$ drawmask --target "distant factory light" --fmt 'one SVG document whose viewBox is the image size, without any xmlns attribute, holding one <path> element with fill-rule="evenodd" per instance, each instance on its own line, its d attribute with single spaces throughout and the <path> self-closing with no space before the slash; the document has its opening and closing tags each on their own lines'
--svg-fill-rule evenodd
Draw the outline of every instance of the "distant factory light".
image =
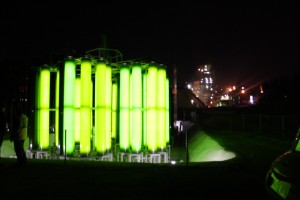
<svg viewBox="0 0 300 200">
<path fill-rule="evenodd" d="M 260 92 L 261 94 L 264 93 L 262 86 L 260 86 Z"/>
<path fill-rule="evenodd" d="M 221 100 L 229 100 L 229 95 L 227 94 L 225 94 L 221 96 Z"/>
</svg>

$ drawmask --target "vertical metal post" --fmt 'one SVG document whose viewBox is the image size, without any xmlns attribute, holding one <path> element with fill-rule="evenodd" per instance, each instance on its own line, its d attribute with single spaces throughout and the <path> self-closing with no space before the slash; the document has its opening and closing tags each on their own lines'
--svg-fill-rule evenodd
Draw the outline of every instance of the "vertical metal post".
<svg viewBox="0 0 300 200">
<path fill-rule="evenodd" d="M 187 135 L 188 133 L 186 129 L 185 134 L 185 139 L 186 153 L 186 167 L 188 167 L 189 156 L 188 149 L 188 136 Z"/>
<path fill-rule="evenodd" d="M 184 127 L 184 123 L 183 125 L 183 129 L 185 129 L 185 141 L 186 153 L 185 166 L 188 167 L 188 162 L 189 158 L 188 153 L 188 134 L 187 136 L 188 133 L 187 128 Z M 185 111 L 184 109 L 183 118 L 183 124 L 185 121 Z"/>
<path fill-rule="evenodd" d="M 168 164 L 170 162 L 171 156 L 171 145 L 168 145 Z"/>
<path fill-rule="evenodd" d="M 65 130 L 65 139 L 64 152 L 64 160 L 66 162 L 64 162 L 66 166 L 67 153 L 66 152 L 66 136 L 67 130 Z"/>
</svg>

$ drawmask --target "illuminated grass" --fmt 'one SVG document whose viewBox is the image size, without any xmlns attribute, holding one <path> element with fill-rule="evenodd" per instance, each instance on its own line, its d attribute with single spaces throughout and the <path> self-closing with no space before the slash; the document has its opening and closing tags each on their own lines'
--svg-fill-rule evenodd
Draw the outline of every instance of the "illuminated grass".
<svg viewBox="0 0 300 200">
<path fill-rule="evenodd" d="M 1 157 L 15 157 L 14 144 L 14 143 L 9 140 L 4 140 L 2 144 L 1 151 Z M 24 149 L 28 149 L 29 145 L 29 139 L 27 139 L 26 141 L 25 139 L 24 145 Z"/>
<path fill-rule="evenodd" d="M 212 138 L 209 136 L 203 131 L 198 131 L 189 141 L 188 147 L 189 149 L 189 162 L 197 162 L 218 161 L 222 161 L 231 159 L 235 157 L 236 156 L 234 152 L 227 151 L 221 146 Z"/>
<path fill-rule="evenodd" d="M 219 161 L 223 161 L 231 159 L 235 157 L 237 155 L 233 152 L 227 151 L 221 146 L 211 137 L 207 135 L 204 131 L 200 131 L 196 133 L 195 133 L 192 138 L 189 139 L 189 162 L 200 162 Z M 1 151 L 1 157 L 14 157 L 15 155 L 13 144 L 13 143 L 8 140 L 4 140 Z M 29 142 L 28 138 L 25 142 L 24 147 L 26 150 L 29 146 Z M 53 140 L 51 136 L 49 140 Z"/>
</svg>

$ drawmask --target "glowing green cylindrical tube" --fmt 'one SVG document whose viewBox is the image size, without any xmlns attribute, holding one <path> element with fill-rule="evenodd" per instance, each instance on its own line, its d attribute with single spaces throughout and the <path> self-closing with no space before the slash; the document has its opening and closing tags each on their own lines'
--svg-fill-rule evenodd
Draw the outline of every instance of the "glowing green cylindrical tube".
<svg viewBox="0 0 300 200">
<path fill-rule="evenodd" d="M 81 100 L 81 90 L 80 92 L 81 84 L 81 80 L 78 76 L 75 81 L 75 113 L 75 125 L 74 131 L 75 143 L 80 143 L 80 130 L 81 132 L 80 124 L 81 124 L 80 120 L 81 110 L 80 112 L 81 103 L 80 98 Z"/>
<path fill-rule="evenodd" d="M 81 79 L 80 90 L 80 95 L 81 93 L 80 100 L 80 149 L 80 153 L 83 154 L 87 154 L 90 152 L 91 148 L 90 137 L 91 139 L 91 89 L 90 91 L 91 83 L 91 63 L 90 59 L 85 57 L 81 62 L 80 81 Z"/>
<path fill-rule="evenodd" d="M 90 109 L 85 107 L 81 107 L 80 112 L 80 129 L 81 127 L 80 134 L 80 151 L 81 155 L 87 155 L 90 153 L 91 147 L 90 139 L 91 133 L 91 129 L 89 129 L 90 124 L 90 120 L 89 120 L 91 116 L 90 114 L 91 110 Z M 86 125 L 85 127 L 82 125 Z"/>
<path fill-rule="evenodd" d="M 143 144 L 146 148 L 147 146 L 147 74 L 146 70 L 144 70 L 143 75 Z"/>
<path fill-rule="evenodd" d="M 121 66 L 120 71 L 120 113 L 119 128 L 120 138 L 119 143 L 120 141 L 120 147 L 121 151 L 128 151 L 129 149 L 129 142 L 130 132 L 129 128 L 130 116 L 130 109 L 129 111 L 130 103 L 130 71 L 129 66 L 125 63 Z"/>
<path fill-rule="evenodd" d="M 132 89 L 132 73 L 130 73 L 129 78 L 129 88 L 130 86 L 129 91 L 129 146 L 131 149 L 132 145 L 132 130 L 133 132 L 132 128 L 133 124 L 132 123 L 132 91 L 131 93 Z"/>
<path fill-rule="evenodd" d="M 55 142 L 56 148 L 59 144 L 59 93 L 60 89 L 59 91 L 60 85 L 60 73 L 58 70 L 56 73 L 56 94 L 55 99 L 56 97 L 55 104 Z"/>
<path fill-rule="evenodd" d="M 156 130 L 157 136 L 157 146 L 162 152 L 166 147 L 166 133 L 165 135 L 166 129 L 165 131 L 166 125 L 166 90 L 165 84 L 167 83 L 165 82 L 166 76 L 166 70 L 164 66 L 159 66 L 157 72 L 157 90 L 156 88 L 157 94 L 157 132 Z"/>
<path fill-rule="evenodd" d="M 94 103 L 93 105 L 94 101 L 94 85 L 93 85 L 94 83 L 92 79 L 91 80 L 90 84 L 91 83 L 90 89 L 91 91 L 90 95 L 91 93 L 90 104 L 91 111 L 90 113 L 91 117 L 90 115 L 91 120 L 90 121 L 91 133 L 90 137 L 91 135 L 92 147 L 90 148 L 94 148 L 95 144 L 94 146 L 94 124 L 93 120 L 94 116 Z"/>
<path fill-rule="evenodd" d="M 48 149 L 49 145 L 49 141 L 50 115 L 50 68 L 47 66 L 45 66 L 41 68 L 40 83 L 40 89 L 39 93 L 40 97 L 40 113 L 39 124 L 40 130 L 39 135 L 40 133 L 38 144 L 40 149 L 45 150 L 43 149 Z"/>
<path fill-rule="evenodd" d="M 132 110 L 131 114 L 132 124 L 131 129 L 132 127 L 131 136 L 131 140 L 132 140 L 131 144 L 131 148 L 133 152 L 137 152 L 137 153 L 141 150 L 142 144 L 142 122 L 143 124 L 142 117 L 143 119 L 142 112 L 142 70 L 140 65 L 135 63 L 132 67 L 131 91 L 131 95 L 132 99 L 131 100 Z"/>
<path fill-rule="evenodd" d="M 156 135 L 157 127 L 157 91 L 156 93 L 157 85 L 157 68 L 153 62 L 149 65 L 148 69 L 147 86 L 147 142 L 148 150 L 155 152 L 157 149 L 157 133 Z"/>
<path fill-rule="evenodd" d="M 112 132 L 111 130 L 112 134 L 112 139 L 116 139 L 117 135 L 117 109 L 118 97 L 117 93 L 118 95 L 118 86 L 116 82 L 114 82 L 112 86 Z"/>
<path fill-rule="evenodd" d="M 166 78 L 166 144 L 170 144 L 170 107 L 169 103 L 170 105 L 169 98 L 169 80 L 170 79 Z"/>
<path fill-rule="evenodd" d="M 106 96 L 106 64 L 104 60 L 99 60 L 96 65 L 95 78 L 95 148 L 98 153 L 105 153 L 106 149 L 106 99 L 105 94 Z"/>
<path fill-rule="evenodd" d="M 112 130 L 111 125 L 112 127 L 112 118 L 111 120 L 112 115 L 111 111 L 112 105 L 112 80 L 111 75 L 112 77 L 112 71 L 111 66 L 107 64 L 106 67 L 106 92 L 105 96 L 106 102 L 105 101 L 106 107 L 105 105 L 106 115 L 106 119 L 105 117 L 106 123 L 106 150 L 111 150 L 111 142 L 112 136 L 111 134 Z"/>
<path fill-rule="evenodd" d="M 76 66 L 75 62 L 72 57 L 69 57 L 69 58 L 65 60 L 64 67 L 64 98 L 63 103 L 64 101 L 63 122 L 63 128 L 64 132 L 63 137 L 63 148 L 65 152 L 69 155 L 73 153 L 74 151 L 75 146 L 74 137 L 74 131 L 75 125 L 74 127 L 75 118 L 74 114 L 75 100 L 75 88 L 76 70 Z"/>
</svg>

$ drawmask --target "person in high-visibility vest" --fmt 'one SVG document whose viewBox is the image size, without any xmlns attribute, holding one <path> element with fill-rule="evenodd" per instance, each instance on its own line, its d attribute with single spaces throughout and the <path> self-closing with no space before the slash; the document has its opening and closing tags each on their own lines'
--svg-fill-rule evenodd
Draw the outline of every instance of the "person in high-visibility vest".
<svg viewBox="0 0 300 200">
<path fill-rule="evenodd" d="M 22 106 L 18 106 L 13 116 L 11 139 L 14 143 L 14 148 L 17 158 L 17 163 L 14 165 L 19 166 L 23 166 L 27 164 L 27 159 L 24 147 L 24 143 L 27 136 L 28 122 L 28 118 L 24 112 Z"/>
</svg>

